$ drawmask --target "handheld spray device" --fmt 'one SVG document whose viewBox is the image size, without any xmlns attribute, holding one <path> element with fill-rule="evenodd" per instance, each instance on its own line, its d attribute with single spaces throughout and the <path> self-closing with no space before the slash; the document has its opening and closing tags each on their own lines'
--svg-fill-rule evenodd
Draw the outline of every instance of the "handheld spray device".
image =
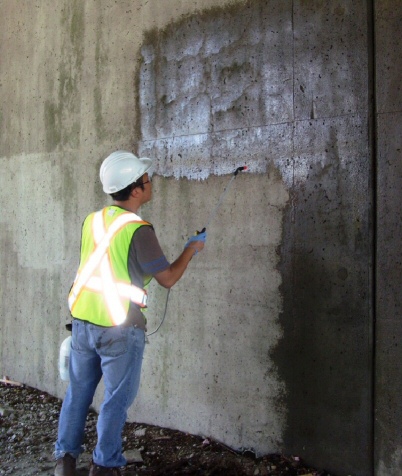
<svg viewBox="0 0 402 476">
<path fill-rule="evenodd" d="M 234 172 L 228 184 L 222 193 L 215 208 L 212 210 L 207 220 L 206 224 L 202 230 L 196 232 L 196 235 L 200 234 L 205 232 L 208 227 L 215 216 L 222 203 L 224 198 L 231 186 L 234 180 L 239 172 L 247 170 L 249 168 L 245 165 L 237 168 Z M 165 320 L 170 291 L 170 288 L 167 293 L 167 294 L 164 312 L 162 319 L 158 327 L 152 332 L 146 335 L 147 337 L 152 335 L 156 333 L 160 328 Z"/>
</svg>

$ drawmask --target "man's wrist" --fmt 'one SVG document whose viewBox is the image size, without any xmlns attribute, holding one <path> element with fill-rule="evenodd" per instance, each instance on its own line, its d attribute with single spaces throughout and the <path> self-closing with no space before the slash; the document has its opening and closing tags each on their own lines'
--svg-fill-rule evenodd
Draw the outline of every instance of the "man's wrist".
<svg viewBox="0 0 402 476">
<path fill-rule="evenodd" d="M 187 245 L 185 249 L 189 249 L 194 251 L 193 252 L 191 256 L 191 258 L 197 254 L 198 252 L 197 248 L 196 247 L 191 245 Z"/>
</svg>

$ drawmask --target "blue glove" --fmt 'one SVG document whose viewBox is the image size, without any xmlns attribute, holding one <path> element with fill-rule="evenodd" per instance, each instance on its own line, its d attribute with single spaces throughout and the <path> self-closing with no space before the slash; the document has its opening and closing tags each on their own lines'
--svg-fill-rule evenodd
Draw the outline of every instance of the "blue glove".
<svg viewBox="0 0 402 476">
<path fill-rule="evenodd" d="M 185 246 L 185 248 L 189 247 L 194 242 L 199 241 L 206 242 L 207 234 L 205 230 L 204 232 L 194 235 L 189 239 Z M 194 250 L 197 252 L 195 254 L 199 253 L 198 252 L 198 250 Z"/>
</svg>

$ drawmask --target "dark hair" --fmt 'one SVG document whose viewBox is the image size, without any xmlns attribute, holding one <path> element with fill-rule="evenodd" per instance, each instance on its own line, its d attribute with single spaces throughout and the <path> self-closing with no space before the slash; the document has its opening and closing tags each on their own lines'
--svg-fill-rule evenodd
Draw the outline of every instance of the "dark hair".
<svg viewBox="0 0 402 476">
<path fill-rule="evenodd" d="M 129 185 L 123 189 L 117 192 L 110 194 L 113 199 L 113 200 L 120 201 L 126 201 L 128 200 L 132 190 L 138 187 L 140 187 L 143 191 L 144 189 L 143 180 L 143 176 L 136 181 Z"/>
</svg>

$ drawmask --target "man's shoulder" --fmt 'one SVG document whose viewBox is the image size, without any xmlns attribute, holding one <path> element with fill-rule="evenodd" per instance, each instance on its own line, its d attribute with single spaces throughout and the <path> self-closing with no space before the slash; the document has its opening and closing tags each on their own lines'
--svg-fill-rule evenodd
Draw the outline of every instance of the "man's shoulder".
<svg viewBox="0 0 402 476">
<path fill-rule="evenodd" d="M 142 239 L 146 239 L 151 236 L 155 236 L 155 232 L 152 224 L 148 222 L 144 222 L 139 226 L 135 232 L 134 237 Z"/>
</svg>

